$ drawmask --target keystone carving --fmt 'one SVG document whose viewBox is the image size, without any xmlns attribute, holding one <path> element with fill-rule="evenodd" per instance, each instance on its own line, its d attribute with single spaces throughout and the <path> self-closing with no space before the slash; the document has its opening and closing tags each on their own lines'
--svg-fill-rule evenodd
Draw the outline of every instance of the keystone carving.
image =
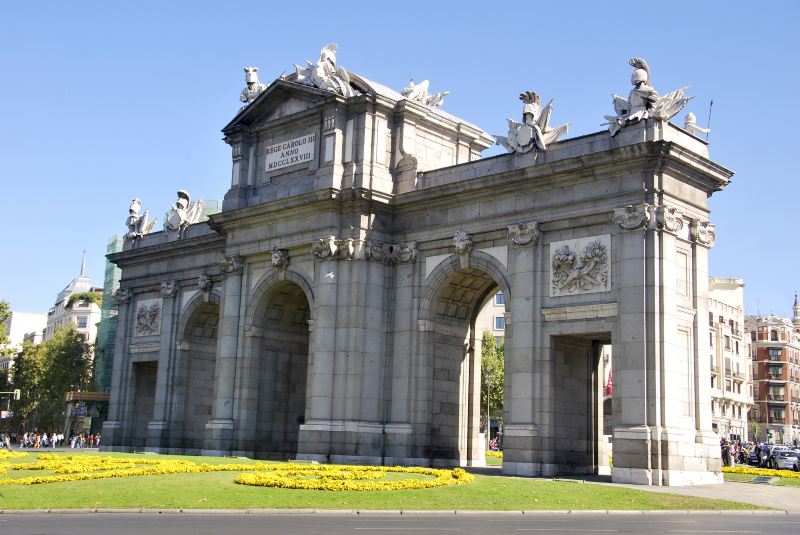
<svg viewBox="0 0 800 535">
<path fill-rule="evenodd" d="M 461 267 L 465 269 L 469 267 L 469 258 L 474 245 L 471 235 L 463 230 L 458 230 L 453 237 L 453 245 L 461 263 Z"/>
<path fill-rule="evenodd" d="M 508 238 L 509 242 L 512 247 L 521 247 L 535 244 L 539 236 L 538 223 L 536 222 L 531 222 L 522 224 L 514 225 L 508 227 Z"/>
<path fill-rule="evenodd" d="M 619 208 L 615 209 L 613 222 L 620 228 L 627 231 L 646 229 L 650 219 L 649 205 L 646 203 L 636 205 L 629 205 L 623 208 Z"/>
<path fill-rule="evenodd" d="M 200 291 L 207 292 L 212 288 L 212 282 L 209 275 L 203 272 L 198 278 L 197 285 Z"/>
<path fill-rule="evenodd" d="M 700 221 L 694 220 L 690 230 L 692 239 L 698 244 L 710 248 L 714 245 L 716 237 L 715 226 L 709 222 Z"/>
</svg>

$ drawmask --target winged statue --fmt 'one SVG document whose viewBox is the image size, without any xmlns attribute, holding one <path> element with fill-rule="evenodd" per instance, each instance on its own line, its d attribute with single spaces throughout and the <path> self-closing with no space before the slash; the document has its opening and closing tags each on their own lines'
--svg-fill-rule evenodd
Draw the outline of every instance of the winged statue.
<svg viewBox="0 0 800 535">
<path fill-rule="evenodd" d="M 518 96 L 524 105 L 521 123 L 511 119 L 507 119 L 508 127 L 508 136 L 496 136 L 496 144 L 505 147 L 508 152 L 526 153 L 536 149 L 545 151 L 550 143 L 557 141 L 568 132 L 571 123 L 566 123 L 552 129 L 549 124 L 553 109 L 553 99 L 550 100 L 543 110 L 540 106 L 540 96 L 532 91 L 526 91 Z"/>
<path fill-rule="evenodd" d="M 617 116 L 605 115 L 611 136 L 616 134 L 622 127 L 647 119 L 668 120 L 680 111 L 693 97 L 684 96 L 688 87 L 681 88 L 660 96 L 657 91 L 653 88 L 650 68 L 644 59 L 636 57 L 629 60 L 629 64 L 635 69 L 631 77 L 631 83 L 634 87 L 630 92 L 627 99 L 617 95 L 612 95 L 612 102 Z"/>
<path fill-rule="evenodd" d="M 132 200 L 129 209 L 129 215 L 126 220 L 126 224 L 128 228 L 128 232 L 124 236 L 127 241 L 133 241 L 150 233 L 158 220 L 156 219 L 149 221 L 149 210 L 145 210 L 141 217 L 139 214 L 141 207 L 141 200 L 137 197 Z"/>
<path fill-rule="evenodd" d="M 418 84 L 415 84 L 412 78 L 404 89 L 401 94 L 409 100 L 427 105 L 432 107 L 443 105 L 444 97 L 449 94 L 449 91 L 439 92 L 431 95 L 428 90 L 430 84 L 429 80 L 424 80 Z"/>
<path fill-rule="evenodd" d="M 307 66 L 304 68 L 299 65 L 295 64 L 295 82 L 334 92 L 349 98 L 358 94 L 350 84 L 350 76 L 346 69 L 336 65 L 336 52 L 338 48 L 337 44 L 329 43 L 322 48 L 319 59 L 316 63 L 306 60 Z"/>
</svg>

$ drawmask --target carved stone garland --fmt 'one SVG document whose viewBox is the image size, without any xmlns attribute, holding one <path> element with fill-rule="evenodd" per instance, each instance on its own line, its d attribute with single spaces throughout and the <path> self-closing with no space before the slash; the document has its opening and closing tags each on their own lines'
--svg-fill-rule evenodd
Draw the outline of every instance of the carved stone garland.
<svg viewBox="0 0 800 535">
<path fill-rule="evenodd" d="M 334 236 L 330 236 L 327 238 L 321 238 L 312 244 L 312 256 L 319 259 L 346 260 L 353 260 L 355 251 L 355 240 L 351 238 L 339 239 Z"/>
<path fill-rule="evenodd" d="M 365 250 L 367 259 L 388 264 L 409 263 L 415 261 L 417 250 L 417 243 L 412 241 L 410 242 L 403 242 L 399 244 L 388 244 L 381 242 L 369 242 Z"/>
<path fill-rule="evenodd" d="M 509 242 L 512 247 L 522 247 L 535 244 L 539 235 L 538 222 L 531 222 L 527 223 L 514 225 L 508 227 L 508 238 Z"/>
</svg>

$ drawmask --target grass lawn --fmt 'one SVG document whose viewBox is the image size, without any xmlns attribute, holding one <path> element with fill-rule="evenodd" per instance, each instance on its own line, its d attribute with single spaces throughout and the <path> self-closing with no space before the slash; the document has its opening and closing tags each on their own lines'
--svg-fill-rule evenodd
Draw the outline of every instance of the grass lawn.
<svg viewBox="0 0 800 535">
<path fill-rule="evenodd" d="M 727 481 L 738 482 L 749 482 L 754 480 L 757 476 L 755 475 L 745 474 L 725 473 L 723 478 Z M 800 487 L 800 479 L 781 477 L 778 481 L 771 483 L 772 485 Z"/>
<path fill-rule="evenodd" d="M 657 509 L 754 509 L 751 505 L 657 493 L 586 483 L 478 475 L 471 484 L 416 490 L 344 492 L 285 489 L 234 484 L 235 472 L 212 472 L 197 474 L 178 474 L 117 478 L 32 485 L 0 485 L 0 509 L 122 508 L 175 509 L 244 509 L 279 508 L 426 510 L 510 510 L 605 509 L 628 510 Z M 180 459 L 212 464 L 251 462 L 243 459 L 149 455 L 74 453 L 80 455 L 121 456 L 149 459 Z M 9 471 L 0 478 L 50 475 L 39 471 Z M 4 462 L 11 465 L 34 460 L 34 455 L 25 458 L 11 459 Z"/>
</svg>

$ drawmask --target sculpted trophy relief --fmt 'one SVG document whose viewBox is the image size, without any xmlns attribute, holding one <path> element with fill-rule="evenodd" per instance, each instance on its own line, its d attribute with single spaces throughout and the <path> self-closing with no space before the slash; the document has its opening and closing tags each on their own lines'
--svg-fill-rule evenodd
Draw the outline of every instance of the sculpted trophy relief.
<svg viewBox="0 0 800 535">
<path fill-rule="evenodd" d="M 258 67 L 244 67 L 246 86 L 241 92 L 240 97 L 241 102 L 245 103 L 244 108 L 251 103 L 262 93 L 268 88 L 268 85 L 261 83 L 258 77 Z"/>
<path fill-rule="evenodd" d="M 540 105 L 540 96 L 532 91 L 527 91 L 518 96 L 524 104 L 521 123 L 508 118 L 508 136 L 496 136 L 496 144 L 505 147 L 509 153 L 526 153 L 536 149 L 543 151 L 547 150 L 547 145 L 557 140 L 569 131 L 570 122 L 554 128 L 549 127 L 549 121 L 553 108 L 552 98 L 543 110 Z"/>
</svg>

